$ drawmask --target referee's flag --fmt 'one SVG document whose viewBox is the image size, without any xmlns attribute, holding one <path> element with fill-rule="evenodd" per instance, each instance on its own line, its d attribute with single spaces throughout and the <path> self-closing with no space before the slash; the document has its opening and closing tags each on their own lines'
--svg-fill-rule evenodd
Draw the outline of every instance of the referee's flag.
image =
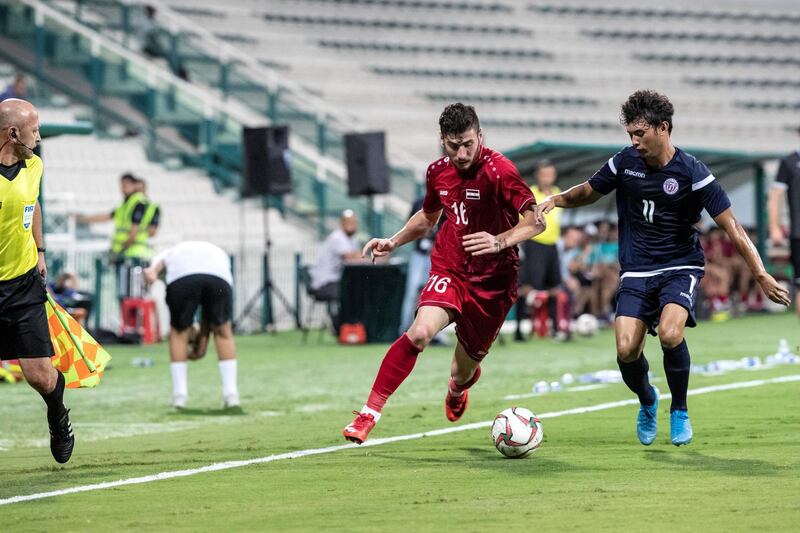
<svg viewBox="0 0 800 533">
<path fill-rule="evenodd" d="M 47 294 L 48 300 L 45 304 L 47 313 L 50 334 L 55 353 L 52 359 L 54 366 L 65 376 L 66 388 L 93 387 L 97 385 L 107 364 L 111 357 L 106 350 L 93 339 L 79 323 L 62 308 Z"/>
</svg>

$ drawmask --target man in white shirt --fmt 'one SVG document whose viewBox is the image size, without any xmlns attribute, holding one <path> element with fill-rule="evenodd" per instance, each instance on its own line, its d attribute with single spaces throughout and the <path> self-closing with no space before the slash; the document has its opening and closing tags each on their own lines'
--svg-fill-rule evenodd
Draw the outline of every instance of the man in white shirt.
<svg viewBox="0 0 800 533">
<path fill-rule="evenodd" d="M 213 332 L 223 387 L 224 407 L 229 408 L 238 407 L 237 366 L 231 318 L 233 303 L 232 291 L 233 279 L 229 258 L 225 251 L 210 243 L 199 241 L 186 241 L 158 254 L 144 273 L 149 284 L 155 282 L 161 272 L 166 271 L 166 300 L 170 313 L 170 326 L 169 345 L 173 386 L 173 407 L 185 409 L 188 399 L 187 359 L 200 359 L 205 353 L 209 333 Z M 189 345 L 190 337 L 194 331 L 193 323 L 197 307 L 201 308 L 202 323 L 195 348 L 190 354 Z"/>
<path fill-rule="evenodd" d="M 362 261 L 361 248 L 355 236 L 358 230 L 358 220 L 353 210 L 347 209 L 342 214 L 340 221 L 340 227 L 332 232 L 324 241 L 316 263 L 311 270 L 311 288 L 318 299 L 330 301 L 339 299 L 339 284 L 341 279 L 343 267 L 346 262 Z"/>
</svg>

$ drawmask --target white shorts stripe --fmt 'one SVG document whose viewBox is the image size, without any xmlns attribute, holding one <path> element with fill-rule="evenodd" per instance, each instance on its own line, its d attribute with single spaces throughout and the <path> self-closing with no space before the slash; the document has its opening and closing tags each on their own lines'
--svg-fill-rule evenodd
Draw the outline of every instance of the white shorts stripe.
<svg viewBox="0 0 800 533">
<path fill-rule="evenodd" d="M 666 272 L 678 270 L 693 269 L 700 270 L 704 270 L 704 267 L 692 266 L 676 266 L 674 267 L 669 267 L 652 271 L 644 272 L 625 272 L 619 279 L 623 279 L 627 277 L 636 278 L 652 277 Z"/>
</svg>

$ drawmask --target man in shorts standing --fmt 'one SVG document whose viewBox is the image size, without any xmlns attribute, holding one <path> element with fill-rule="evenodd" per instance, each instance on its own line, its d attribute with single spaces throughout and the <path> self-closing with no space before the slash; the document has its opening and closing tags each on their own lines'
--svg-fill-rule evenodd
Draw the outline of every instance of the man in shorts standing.
<svg viewBox="0 0 800 533">
<path fill-rule="evenodd" d="M 54 353 L 49 331 L 45 307 L 46 295 L 45 283 L 46 271 L 41 209 L 38 199 L 43 167 L 42 160 L 32 152 L 40 142 L 38 111 L 29 102 L 18 99 L 6 99 L 0 105 L 0 215 L 0 359 L 19 359 L 22 372 L 26 380 L 42 397 L 47 405 L 47 419 L 49 424 L 51 453 L 58 463 L 67 463 L 75 446 L 68 411 L 63 404 L 65 381 L 63 375 L 54 368 L 51 359 Z"/>
<path fill-rule="evenodd" d="M 210 243 L 199 241 L 186 241 L 160 253 L 154 258 L 151 266 L 145 269 L 144 274 L 149 283 L 155 282 L 161 271 L 166 271 L 166 301 L 170 311 L 170 325 L 169 346 L 173 387 L 172 405 L 179 409 L 185 408 L 188 401 L 188 378 L 187 361 L 190 355 L 195 359 L 203 356 L 209 332 L 213 332 L 223 386 L 224 408 L 239 407 L 239 397 L 237 385 L 237 372 L 236 349 L 232 331 L 233 279 L 228 255 L 220 248 Z M 202 324 L 196 349 L 189 353 L 189 341 L 193 331 L 194 315 L 201 308 Z"/>
<path fill-rule="evenodd" d="M 412 216 L 401 230 L 390 238 L 373 238 L 364 247 L 363 254 L 372 253 L 373 258 L 386 256 L 400 246 L 424 236 L 436 224 L 443 212 L 445 217 L 432 250 L 430 277 L 421 292 L 416 316 L 411 326 L 389 349 L 383 360 L 366 404 L 343 432 L 345 439 L 362 444 L 374 427 L 388 398 L 410 374 L 419 355 L 435 335 L 450 323 L 455 322 L 457 343 L 451 367 L 451 376 L 445 401 L 445 414 L 450 421 L 457 421 L 467 408 L 468 389 L 478 381 L 481 372 L 480 363 L 487 354 L 516 298 L 519 263 L 516 244 L 543 231 L 545 222 L 535 212 L 535 200 L 513 164 L 500 153 L 483 146 L 483 135 L 475 109 L 457 102 L 446 107 L 439 119 L 441 143 L 447 155 L 427 167 L 426 194 L 422 209 Z"/>
<path fill-rule="evenodd" d="M 785 243 L 785 238 L 780 223 L 780 207 L 784 197 L 788 199 L 790 229 L 789 234 L 789 243 L 793 273 L 793 283 L 796 292 L 800 287 L 800 148 L 785 157 L 781 160 L 777 176 L 770 190 L 768 209 L 769 217 L 770 239 L 774 245 L 781 245 Z M 797 314 L 800 319 L 800 297 L 795 293 L 795 305 Z M 800 128 L 796 131 L 800 134 Z"/>
</svg>

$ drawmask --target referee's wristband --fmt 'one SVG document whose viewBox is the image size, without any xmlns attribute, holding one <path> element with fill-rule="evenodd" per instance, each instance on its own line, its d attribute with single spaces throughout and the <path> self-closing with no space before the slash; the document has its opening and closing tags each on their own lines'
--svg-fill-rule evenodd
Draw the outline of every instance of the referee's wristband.
<svg viewBox="0 0 800 533">
<path fill-rule="evenodd" d="M 46 252 L 46 248 L 42 247 L 37 247 L 37 251 L 40 253 L 44 253 Z"/>
</svg>

